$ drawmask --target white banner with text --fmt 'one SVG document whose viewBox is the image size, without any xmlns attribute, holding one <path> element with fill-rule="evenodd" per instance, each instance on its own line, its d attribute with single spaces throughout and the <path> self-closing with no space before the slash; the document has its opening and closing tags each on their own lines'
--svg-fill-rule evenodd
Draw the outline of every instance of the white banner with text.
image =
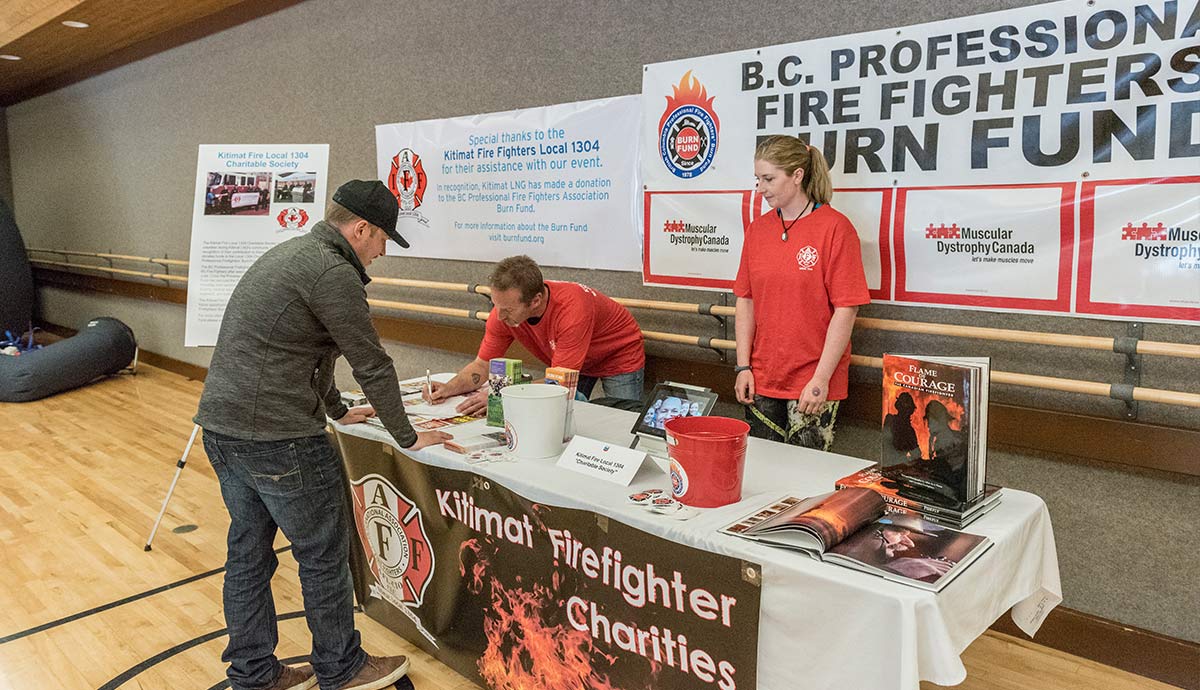
<svg viewBox="0 0 1200 690">
<path fill-rule="evenodd" d="M 643 278 L 647 284 L 729 289 L 736 273 L 742 232 L 767 209 L 754 190 L 753 153 L 759 139 L 774 134 L 797 135 L 821 151 L 830 163 L 835 191 L 832 205 L 855 222 L 872 299 L 880 302 L 1182 322 L 1200 322 L 1200 12 L 1198 0 L 1115 1 L 1099 4 L 1070 0 L 995 13 L 648 65 L 643 75 Z"/>
<path fill-rule="evenodd" d="M 637 161 L 637 129 L 640 121 L 639 96 L 628 96 L 481 115 L 376 126 L 377 172 L 396 196 L 400 210 L 398 231 L 412 245 L 402 255 L 492 262 L 511 255 L 526 254 L 544 265 L 635 271 L 639 268 L 640 224 L 638 213 L 641 189 Z M 389 255 L 403 252 L 389 242 Z"/>
</svg>

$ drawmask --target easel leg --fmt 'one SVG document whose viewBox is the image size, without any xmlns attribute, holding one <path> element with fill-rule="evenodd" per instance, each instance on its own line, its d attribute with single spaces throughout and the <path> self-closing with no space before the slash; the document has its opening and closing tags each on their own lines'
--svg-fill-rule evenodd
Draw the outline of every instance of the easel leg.
<svg viewBox="0 0 1200 690">
<path fill-rule="evenodd" d="M 144 547 L 144 551 L 150 551 L 152 542 L 163 518 L 168 504 L 178 482 L 190 451 L 194 443 L 196 436 L 201 427 L 197 424 L 194 426 L 186 446 L 180 458 L 177 462 L 175 475 L 165 496 L 160 510 L 152 528 L 152 530 Z"/>
</svg>

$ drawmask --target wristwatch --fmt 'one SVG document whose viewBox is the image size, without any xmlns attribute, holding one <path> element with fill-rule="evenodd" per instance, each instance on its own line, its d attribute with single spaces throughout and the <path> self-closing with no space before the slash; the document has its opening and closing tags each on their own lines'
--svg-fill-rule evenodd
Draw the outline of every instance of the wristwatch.
<svg viewBox="0 0 1200 690">
<path fill-rule="evenodd" d="M 733 371 L 736 374 L 740 373 L 744 371 L 751 371 L 752 367 L 748 365 L 739 365 L 734 367 Z"/>
</svg>

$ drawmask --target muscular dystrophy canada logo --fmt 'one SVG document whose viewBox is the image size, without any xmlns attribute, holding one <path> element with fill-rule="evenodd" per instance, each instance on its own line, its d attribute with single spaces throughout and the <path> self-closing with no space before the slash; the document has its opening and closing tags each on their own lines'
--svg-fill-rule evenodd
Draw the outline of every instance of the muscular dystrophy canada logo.
<svg viewBox="0 0 1200 690">
<path fill-rule="evenodd" d="M 698 176 L 708 168 L 716 154 L 718 143 L 719 120 L 712 105 L 715 97 L 709 97 L 705 89 L 689 70 L 683 76 L 679 84 L 673 87 L 673 95 L 667 97 L 667 107 L 660 121 L 660 138 L 659 151 L 665 165 L 675 176 L 686 179 Z"/>
<path fill-rule="evenodd" d="M 977 229 L 954 222 L 949 225 L 942 223 L 935 225 L 929 222 L 924 230 L 924 239 L 935 243 L 936 252 L 943 255 L 966 254 L 970 256 L 972 262 L 1000 263 L 1033 263 L 1037 248 L 1031 241 L 1017 241 L 1016 230 L 1001 227 Z"/>
<path fill-rule="evenodd" d="M 663 231 L 672 246 L 687 245 L 692 252 L 729 253 L 730 237 L 728 233 L 721 230 L 719 226 L 711 223 L 705 224 L 689 223 L 682 220 L 669 219 L 664 222 Z"/>
<path fill-rule="evenodd" d="M 1130 222 L 1121 228 L 1121 240 L 1134 242 L 1134 257 L 1149 260 L 1153 258 L 1180 261 L 1180 268 L 1195 269 L 1200 270 L 1200 230 L 1168 226 L 1160 220 L 1154 225 L 1144 222 L 1137 226 Z"/>
<path fill-rule="evenodd" d="M 387 184 L 392 193 L 396 196 L 401 217 L 410 217 L 425 225 L 429 224 L 428 218 L 417 210 L 421 206 L 427 187 L 428 181 L 421 157 L 411 149 L 403 148 L 393 157 Z"/>
<path fill-rule="evenodd" d="M 303 228 L 309 220 L 309 216 L 305 210 L 293 207 L 282 209 L 277 217 L 277 221 L 281 228 L 292 230 Z"/>
<path fill-rule="evenodd" d="M 421 605 L 435 567 L 434 553 L 424 530 L 421 512 L 414 503 L 400 492 L 384 476 L 369 474 L 353 482 L 352 489 L 356 527 L 372 574 L 378 583 L 370 586 L 370 596 L 384 600 L 401 610 Z"/>
</svg>

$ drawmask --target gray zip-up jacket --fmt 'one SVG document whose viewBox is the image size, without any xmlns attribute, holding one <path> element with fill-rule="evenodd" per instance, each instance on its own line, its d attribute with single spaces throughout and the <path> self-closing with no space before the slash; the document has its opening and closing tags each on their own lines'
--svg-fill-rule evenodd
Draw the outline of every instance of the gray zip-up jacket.
<svg viewBox="0 0 1200 690">
<path fill-rule="evenodd" d="M 347 410 L 334 383 L 334 361 L 344 354 L 360 387 L 376 409 L 379 418 L 401 447 L 413 446 L 417 437 L 406 416 L 393 362 L 381 345 L 369 314 L 365 286 L 370 280 L 350 245 L 336 228 L 322 221 L 305 235 L 284 242 L 267 251 L 248 269 L 231 295 L 225 311 L 195 421 L 207 430 L 244 440 L 280 440 L 323 434 L 327 416 L 338 420 Z"/>
</svg>

